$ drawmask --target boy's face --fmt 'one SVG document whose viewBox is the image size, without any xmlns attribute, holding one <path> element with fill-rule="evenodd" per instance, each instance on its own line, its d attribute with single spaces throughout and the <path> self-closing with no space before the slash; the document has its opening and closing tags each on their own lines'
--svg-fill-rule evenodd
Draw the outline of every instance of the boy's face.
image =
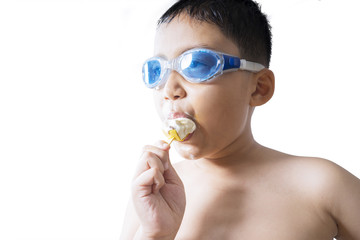
<svg viewBox="0 0 360 240">
<path fill-rule="evenodd" d="M 208 82 L 202 83 L 191 83 L 187 81 L 176 71 L 172 71 L 163 87 L 154 91 L 155 104 L 162 121 L 170 118 L 186 116 L 194 120 L 197 128 L 189 140 L 182 142 L 175 142 L 176 149 L 183 157 L 191 159 L 206 158 L 216 158 L 225 156 L 240 145 L 246 144 L 251 137 L 250 124 L 251 108 L 249 104 L 253 87 L 252 74 L 245 71 L 236 71 L 223 74 Z M 169 24 L 162 24 L 157 31 L 155 41 L 155 55 L 170 60 L 177 57 L 187 50 L 199 47 L 206 48 L 240 57 L 237 46 L 229 39 L 223 35 L 217 26 L 208 23 L 195 21 L 186 15 L 174 18 Z"/>
</svg>

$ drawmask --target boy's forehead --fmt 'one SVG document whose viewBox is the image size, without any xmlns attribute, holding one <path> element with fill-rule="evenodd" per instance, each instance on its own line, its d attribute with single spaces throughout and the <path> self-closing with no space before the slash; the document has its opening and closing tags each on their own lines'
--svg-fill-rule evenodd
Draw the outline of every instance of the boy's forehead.
<svg viewBox="0 0 360 240">
<path fill-rule="evenodd" d="M 176 57 L 187 50 L 200 47 L 207 48 L 235 55 L 239 55 L 238 49 L 234 42 L 225 36 L 216 25 L 205 22 L 201 22 L 192 18 L 185 14 L 181 14 L 173 19 L 170 23 L 162 23 L 158 28 L 156 34 L 155 41 L 154 54 L 157 56 L 162 56 L 171 59 Z"/>
</svg>

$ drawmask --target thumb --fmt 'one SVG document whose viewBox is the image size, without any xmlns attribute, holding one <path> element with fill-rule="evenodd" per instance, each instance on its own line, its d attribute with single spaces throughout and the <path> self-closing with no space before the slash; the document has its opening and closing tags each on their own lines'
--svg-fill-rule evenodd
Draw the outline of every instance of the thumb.
<svg viewBox="0 0 360 240">
<path fill-rule="evenodd" d="M 166 162 L 164 164 L 165 169 L 164 174 L 164 178 L 166 183 L 179 185 L 183 185 L 181 180 L 172 164 L 170 160 L 170 157 L 168 157 Z M 159 141 L 154 145 L 156 145 L 169 154 L 170 146 L 167 142 L 163 141 Z"/>
<path fill-rule="evenodd" d="M 166 170 L 164 172 L 164 176 L 163 174 L 166 183 L 171 184 L 175 184 L 181 186 L 183 185 L 181 180 L 175 169 L 172 164 L 169 157 L 168 164 L 168 166 Z"/>
</svg>

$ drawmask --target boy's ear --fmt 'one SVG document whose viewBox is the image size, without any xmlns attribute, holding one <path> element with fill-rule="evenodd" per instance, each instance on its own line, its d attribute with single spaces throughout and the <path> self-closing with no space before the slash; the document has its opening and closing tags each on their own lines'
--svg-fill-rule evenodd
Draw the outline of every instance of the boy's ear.
<svg viewBox="0 0 360 240">
<path fill-rule="evenodd" d="M 254 85 L 252 89 L 252 93 L 250 103 L 250 105 L 254 107 L 262 105 L 269 101 L 272 97 L 274 93 L 275 87 L 275 77 L 272 71 L 266 68 L 255 74 L 254 79 Z"/>
</svg>

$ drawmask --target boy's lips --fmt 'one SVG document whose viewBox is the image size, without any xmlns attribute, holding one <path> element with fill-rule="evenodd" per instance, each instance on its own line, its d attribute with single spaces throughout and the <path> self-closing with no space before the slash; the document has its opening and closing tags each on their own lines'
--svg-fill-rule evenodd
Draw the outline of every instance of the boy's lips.
<svg viewBox="0 0 360 240">
<path fill-rule="evenodd" d="M 167 117 L 167 119 L 171 119 L 184 118 L 188 118 L 192 120 L 194 119 L 190 116 L 190 115 L 183 112 L 170 112 Z"/>
<path fill-rule="evenodd" d="M 184 112 L 170 112 L 167 116 L 165 121 L 170 120 L 181 118 L 185 118 L 189 119 L 195 123 L 196 126 L 197 124 L 195 120 L 191 115 Z M 182 142 L 188 141 L 194 134 L 196 130 L 196 127 L 195 129 L 192 133 L 188 134 Z"/>
<path fill-rule="evenodd" d="M 195 131 L 187 135 L 183 141 L 184 142 L 189 140 L 194 134 L 196 130 Z"/>
</svg>

